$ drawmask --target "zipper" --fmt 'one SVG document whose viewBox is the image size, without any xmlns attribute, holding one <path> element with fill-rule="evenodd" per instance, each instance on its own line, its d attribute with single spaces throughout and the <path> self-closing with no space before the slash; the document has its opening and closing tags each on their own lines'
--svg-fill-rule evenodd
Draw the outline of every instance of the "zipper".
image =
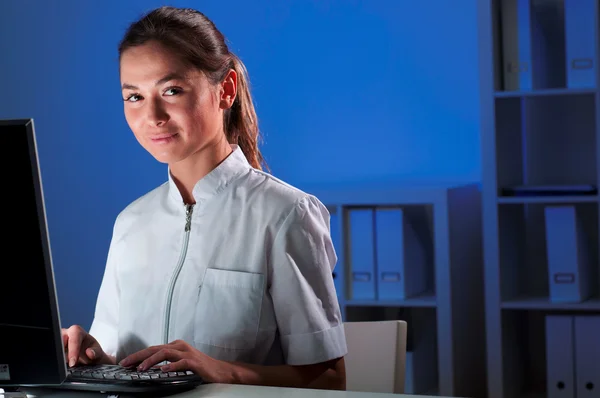
<svg viewBox="0 0 600 398">
<path fill-rule="evenodd" d="M 188 245 L 191 226 L 191 220 L 194 204 L 185 204 L 186 213 L 183 242 L 178 262 L 170 280 L 167 292 L 167 297 L 164 316 L 163 337 L 163 344 L 169 344 L 169 328 L 173 293 L 177 279 L 183 265 L 187 252 Z"/>
</svg>

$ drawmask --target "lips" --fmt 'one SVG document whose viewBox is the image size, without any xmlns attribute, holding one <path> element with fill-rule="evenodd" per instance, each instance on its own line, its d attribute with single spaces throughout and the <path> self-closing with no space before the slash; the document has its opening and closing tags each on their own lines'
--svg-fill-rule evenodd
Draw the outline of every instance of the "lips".
<svg viewBox="0 0 600 398">
<path fill-rule="evenodd" d="M 149 142 L 153 145 L 160 146 L 170 145 L 172 143 L 176 143 L 177 141 L 178 133 L 163 133 L 159 134 L 151 135 L 147 138 L 149 138 Z"/>
<path fill-rule="evenodd" d="M 154 135 L 150 136 L 150 138 L 151 140 L 156 141 L 171 138 L 178 134 L 176 133 L 165 133 L 163 134 Z"/>
</svg>

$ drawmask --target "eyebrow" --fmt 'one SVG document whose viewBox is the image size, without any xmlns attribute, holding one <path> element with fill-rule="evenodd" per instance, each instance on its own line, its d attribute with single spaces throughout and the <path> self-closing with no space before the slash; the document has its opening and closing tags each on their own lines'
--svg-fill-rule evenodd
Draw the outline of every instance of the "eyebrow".
<svg viewBox="0 0 600 398">
<path fill-rule="evenodd" d="M 166 75 L 160 79 L 155 82 L 155 86 L 158 86 L 172 80 L 185 80 L 185 79 L 181 74 L 174 72 Z M 138 90 L 139 89 L 137 86 L 126 83 L 122 83 L 122 89 Z"/>
</svg>

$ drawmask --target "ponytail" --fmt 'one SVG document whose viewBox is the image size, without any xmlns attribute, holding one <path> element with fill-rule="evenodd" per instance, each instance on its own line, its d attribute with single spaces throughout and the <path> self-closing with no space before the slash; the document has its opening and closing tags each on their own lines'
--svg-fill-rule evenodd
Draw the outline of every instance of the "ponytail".
<svg viewBox="0 0 600 398">
<path fill-rule="evenodd" d="M 232 66 L 237 75 L 237 95 L 232 107 L 225 112 L 224 128 L 229 143 L 238 145 L 244 154 L 251 166 L 258 169 L 268 168 L 258 147 L 259 141 L 261 138 L 258 126 L 257 116 L 254 107 L 249 85 L 249 80 L 247 71 L 243 63 L 236 55 L 232 54 Z"/>
</svg>

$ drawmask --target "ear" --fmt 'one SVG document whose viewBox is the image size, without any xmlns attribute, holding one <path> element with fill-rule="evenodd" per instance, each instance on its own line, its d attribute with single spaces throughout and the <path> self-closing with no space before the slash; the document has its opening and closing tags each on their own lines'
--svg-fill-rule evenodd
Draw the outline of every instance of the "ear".
<svg viewBox="0 0 600 398">
<path fill-rule="evenodd" d="M 234 69 L 230 69 L 224 80 L 221 82 L 220 93 L 220 105 L 221 109 L 226 109 L 230 108 L 233 104 L 235 100 L 237 93 L 237 74 Z"/>
</svg>

